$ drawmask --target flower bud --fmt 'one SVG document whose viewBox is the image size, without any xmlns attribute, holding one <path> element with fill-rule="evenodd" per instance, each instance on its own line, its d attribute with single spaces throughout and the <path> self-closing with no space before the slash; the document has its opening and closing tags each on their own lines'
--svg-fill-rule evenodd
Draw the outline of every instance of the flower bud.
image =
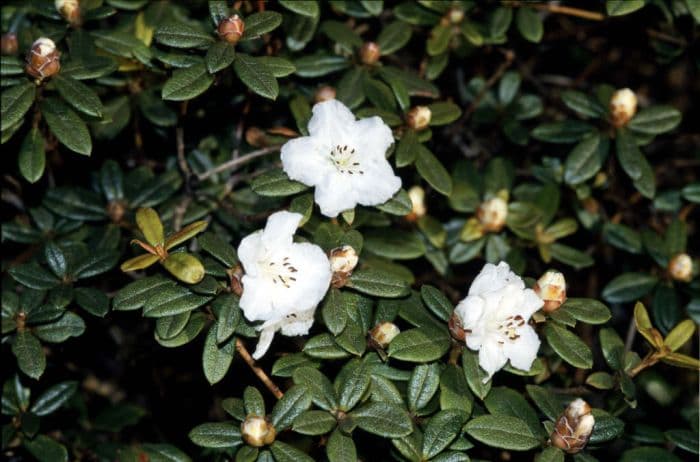
<svg viewBox="0 0 700 462">
<path fill-rule="evenodd" d="M 431 120 L 431 110 L 426 106 L 415 106 L 407 113 L 406 120 L 408 126 L 412 129 L 418 131 L 422 130 L 428 127 Z"/>
<path fill-rule="evenodd" d="M 125 214 L 126 210 L 126 205 L 124 201 L 116 200 L 108 202 L 106 207 L 106 211 L 112 222 L 116 224 L 120 223 Z"/>
<path fill-rule="evenodd" d="M 334 87 L 326 85 L 321 87 L 315 92 L 314 99 L 316 103 L 318 103 L 334 99 L 336 98 L 336 90 Z"/>
<path fill-rule="evenodd" d="M 258 127 L 253 126 L 246 129 L 245 136 L 246 142 L 250 145 L 254 147 L 263 147 L 268 144 L 267 137 L 266 133 Z"/>
<path fill-rule="evenodd" d="M 414 186 L 409 189 L 408 194 L 412 204 L 412 211 L 406 217 L 408 221 L 415 221 L 425 215 L 427 211 L 425 204 L 425 193 L 423 188 L 419 186 Z"/>
<path fill-rule="evenodd" d="M 628 88 L 625 88 L 620 90 L 615 91 L 612 96 L 609 105 L 613 127 L 623 127 L 634 117 L 637 107 L 637 98 L 634 92 Z"/>
<path fill-rule="evenodd" d="M 348 245 L 344 245 L 342 246 L 331 250 L 330 257 L 331 269 L 333 273 L 331 284 L 334 287 L 338 288 L 344 286 L 355 267 L 357 266 L 359 258 L 357 253 L 354 248 Z"/>
<path fill-rule="evenodd" d="M 693 263 L 691 257 L 685 253 L 681 253 L 676 255 L 669 261 L 668 270 L 671 277 L 675 280 L 685 282 L 690 282 L 693 274 Z"/>
<path fill-rule="evenodd" d="M 82 22 L 81 10 L 80 7 L 79 0 L 55 0 L 55 8 L 60 14 L 69 24 L 74 25 L 80 25 Z"/>
<path fill-rule="evenodd" d="M 535 284 L 533 288 L 539 297 L 544 301 L 543 310 L 548 313 L 555 311 L 566 301 L 566 283 L 564 275 L 561 272 L 553 270 L 549 270 L 543 274 Z"/>
<path fill-rule="evenodd" d="M 583 400 L 579 398 L 569 404 L 569 405 L 556 422 L 554 430 L 550 436 L 550 441 L 552 445 L 561 449 L 570 454 L 574 454 L 580 452 L 586 445 L 593 430 L 595 423 L 595 419 L 591 413 L 591 407 Z"/>
<path fill-rule="evenodd" d="M 383 349 L 387 348 L 393 339 L 400 333 L 400 329 L 392 322 L 383 322 L 376 325 L 370 332 L 370 338 L 375 345 Z"/>
<path fill-rule="evenodd" d="M 505 226 L 508 209 L 508 206 L 505 200 L 499 197 L 493 197 L 480 205 L 477 211 L 477 216 L 485 231 L 490 232 L 498 232 Z"/>
<path fill-rule="evenodd" d="M 18 50 L 18 41 L 16 33 L 10 32 L 1 35 L 0 40 L 0 52 L 4 55 L 16 55 Z"/>
<path fill-rule="evenodd" d="M 379 60 L 381 53 L 379 45 L 374 42 L 365 42 L 359 51 L 361 61 L 363 64 L 372 65 L 376 63 Z"/>
<path fill-rule="evenodd" d="M 60 69 L 60 53 L 57 49 L 55 43 L 49 38 L 42 37 L 36 40 L 33 44 L 27 56 L 25 70 L 28 74 L 40 81 L 48 77 L 50 77 L 58 73 Z"/>
<path fill-rule="evenodd" d="M 453 312 L 448 322 L 448 329 L 452 337 L 456 340 L 460 342 L 464 342 L 466 337 L 469 332 L 463 328 L 462 322 L 456 311 Z"/>
<path fill-rule="evenodd" d="M 261 447 L 270 444 L 275 441 L 276 434 L 276 430 L 266 418 L 254 415 L 248 415 L 241 425 L 241 432 L 243 440 L 249 445 L 255 447 Z"/>
<path fill-rule="evenodd" d="M 235 45 L 241 38 L 245 29 L 245 23 L 238 15 L 234 15 L 221 21 L 217 29 L 217 32 L 221 39 L 231 44 Z"/>
<path fill-rule="evenodd" d="M 447 14 L 448 19 L 451 24 L 457 24 L 461 23 L 464 18 L 464 10 L 461 8 L 451 8 Z"/>
</svg>

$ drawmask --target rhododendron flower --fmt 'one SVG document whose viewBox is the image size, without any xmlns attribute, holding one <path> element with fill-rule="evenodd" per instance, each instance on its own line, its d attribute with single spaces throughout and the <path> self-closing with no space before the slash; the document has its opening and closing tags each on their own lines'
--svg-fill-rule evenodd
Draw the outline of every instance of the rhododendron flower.
<svg viewBox="0 0 700 462">
<path fill-rule="evenodd" d="M 308 126 L 310 136 L 300 137 L 289 141 L 282 146 L 281 157 L 284 170 L 290 178 L 315 188 L 314 198 L 324 216 L 333 217 L 344 211 L 352 209 L 358 204 L 369 206 L 379 205 L 390 199 L 401 188 L 401 179 L 395 175 L 386 158 L 386 150 L 395 142 L 390 128 L 377 116 L 357 120 L 350 110 L 336 99 L 317 103 L 313 108 L 313 115 Z"/>
<path fill-rule="evenodd" d="M 257 359 L 263 356 L 269 347 L 276 331 L 281 330 L 283 335 L 291 336 L 307 334 L 312 324 L 315 309 L 328 290 L 331 278 L 331 270 L 329 261 L 324 251 L 319 246 L 308 243 L 293 243 L 293 236 L 303 216 L 301 214 L 282 211 L 272 214 L 268 219 L 265 229 L 256 231 L 243 239 L 238 248 L 238 255 L 245 273 L 241 280 L 243 287 L 243 292 L 240 299 L 240 306 L 249 321 L 265 321 L 258 329 L 262 331 L 253 357 Z"/>
<path fill-rule="evenodd" d="M 507 263 L 501 261 L 498 265 L 486 264 L 472 284 L 466 297 L 455 307 L 455 313 L 465 333 L 465 340 L 468 347 L 479 352 L 479 366 L 489 374 L 485 381 L 489 380 L 494 373 L 504 367 L 509 360 L 513 367 L 522 370 L 529 370 L 537 356 L 540 341 L 535 331 L 528 323 L 531 315 L 543 306 L 543 302 L 533 290 L 525 288 L 523 280 L 511 271 Z"/>
</svg>

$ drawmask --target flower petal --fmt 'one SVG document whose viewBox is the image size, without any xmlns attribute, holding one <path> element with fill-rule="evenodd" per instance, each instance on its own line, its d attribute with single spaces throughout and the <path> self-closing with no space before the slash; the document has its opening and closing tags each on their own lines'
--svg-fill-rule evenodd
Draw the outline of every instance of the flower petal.
<svg viewBox="0 0 700 462">
<path fill-rule="evenodd" d="M 394 138 L 390 128 L 378 115 L 373 117 L 365 118 L 355 122 L 353 128 L 354 134 L 355 146 L 362 155 L 364 159 L 378 159 L 385 160 L 387 150 L 394 142 Z"/>
<path fill-rule="evenodd" d="M 268 250 L 280 247 L 289 246 L 292 244 L 292 238 L 299 224 L 303 218 L 301 214 L 284 211 L 280 211 L 269 216 L 262 236 L 262 241 Z"/>
<path fill-rule="evenodd" d="M 271 326 L 262 330 L 257 343 L 256 348 L 252 356 L 256 360 L 260 359 L 266 353 L 270 346 L 275 334 L 276 330 L 275 326 Z"/>
<path fill-rule="evenodd" d="M 392 197 L 401 187 L 402 183 L 401 178 L 395 175 L 393 170 L 387 160 L 383 158 L 370 161 L 368 164 L 363 164 L 363 175 L 353 175 L 352 182 L 354 193 L 357 198 L 357 202 L 362 205 L 369 206 L 379 205 L 384 203 Z"/>
<path fill-rule="evenodd" d="M 263 230 L 258 230 L 242 239 L 237 250 L 237 254 L 240 261 L 246 274 L 253 276 L 257 276 L 257 262 L 261 254 L 264 254 L 265 250 L 262 241 Z"/>
<path fill-rule="evenodd" d="M 342 174 L 336 173 L 327 175 L 320 184 L 316 186 L 314 197 L 315 202 L 319 205 L 322 214 L 328 217 L 334 218 L 340 213 L 346 210 L 352 209 L 357 205 L 356 194 L 352 187 L 352 183 Z"/>
<path fill-rule="evenodd" d="M 511 365 L 515 368 L 526 371 L 530 369 L 534 361 L 537 357 L 538 350 L 541 343 L 534 329 L 530 325 L 525 325 L 515 331 L 520 336 L 514 341 L 506 341 L 503 347 L 504 354 L 510 361 Z"/>
<path fill-rule="evenodd" d="M 318 137 L 328 144 L 339 143 L 343 140 L 348 138 L 350 131 L 356 120 L 354 114 L 344 104 L 334 99 L 323 102 L 314 105 L 312 111 L 313 114 L 308 125 L 308 130 L 311 136 Z"/>
<path fill-rule="evenodd" d="M 472 330 L 473 331 L 484 312 L 485 303 L 483 298 L 478 296 L 468 296 L 456 306 L 455 311 L 461 322 L 463 328 Z"/>
<path fill-rule="evenodd" d="M 510 283 L 516 284 L 521 288 L 525 288 L 524 283 L 520 277 L 511 271 L 509 265 L 505 262 L 501 262 L 497 265 L 487 263 L 482 270 L 473 281 L 468 293 L 470 295 L 477 295 L 500 290 Z"/>
<path fill-rule="evenodd" d="M 329 158 L 330 154 L 324 151 L 325 147 L 319 144 L 315 138 L 311 137 L 300 137 L 286 142 L 281 149 L 281 158 L 283 169 L 290 179 L 302 182 L 308 186 L 315 186 L 327 175 L 331 173 L 331 170 L 335 170 Z"/>
<path fill-rule="evenodd" d="M 496 342 L 496 337 L 493 337 L 484 342 L 479 352 L 479 365 L 483 370 L 487 372 L 488 376 L 484 381 L 485 383 L 492 377 L 494 373 L 503 368 L 508 360 L 503 351 L 502 346 Z"/>
</svg>

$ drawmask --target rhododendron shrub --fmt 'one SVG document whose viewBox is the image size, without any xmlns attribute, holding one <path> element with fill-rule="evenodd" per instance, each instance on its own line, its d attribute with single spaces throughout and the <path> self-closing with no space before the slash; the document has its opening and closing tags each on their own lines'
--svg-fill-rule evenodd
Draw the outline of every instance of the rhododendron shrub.
<svg viewBox="0 0 700 462">
<path fill-rule="evenodd" d="M 6 167 L 2 177 L 2 458 L 14 461 L 386 461 L 696 461 L 698 457 L 698 335 L 700 300 L 697 224 L 700 197 L 698 47 L 700 4 L 697 0 L 512 1 L 252 0 L 220 1 L 34 0 L 4 2 L 0 14 L 1 139 Z"/>
</svg>

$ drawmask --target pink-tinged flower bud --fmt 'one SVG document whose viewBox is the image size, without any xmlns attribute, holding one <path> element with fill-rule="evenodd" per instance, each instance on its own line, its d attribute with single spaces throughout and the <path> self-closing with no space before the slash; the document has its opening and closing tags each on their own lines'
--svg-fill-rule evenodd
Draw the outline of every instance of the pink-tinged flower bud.
<svg viewBox="0 0 700 462">
<path fill-rule="evenodd" d="M 381 51 L 379 45 L 374 42 L 365 42 L 361 48 L 359 53 L 361 62 L 368 65 L 372 65 L 378 62 L 381 55 Z"/>
<path fill-rule="evenodd" d="M 228 43 L 235 45 L 241 38 L 245 29 L 245 23 L 238 15 L 234 15 L 221 21 L 218 26 L 217 31 L 220 38 Z"/>
<path fill-rule="evenodd" d="M 55 43 L 49 38 L 42 37 L 36 40 L 33 44 L 27 56 L 25 70 L 28 74 L 40 81 L 52 76 L 58 73 L 60 69 L 60 53 L 57 49 Z"/>
<path fill-rule="evenodd" d="M 373 343 L 383 349 L 387 348 L 393 339 L 400 333 L 400 329 L 392 322 L 383 322 L 376 325 L 370 332 L 370 336 Z"/>
<path fill-rule="evenodd" d="M 74 25 L 80 25 L 82 22 L 82 18 L 80 4 L 79 0 L 55 0 L 55 8 L 60 14 L 69 24 Z"/>
<path fill-rule="evenodd" d="M 0 39 L 0 51 L 4 56 L 12 55 L 16 55 L 18 51 L 18 39 L 16 33 L 9 32 L 2 35 Z"/>
<path fill-rule="evenodd" d="M 241 434 L 244 441 L 249 445 L 255 447 L 260 447 L 271 444 L 275 439 L 276 435 L 276 431 L 273 426 L 266 418 L 254 415 L 248 415 L 241 425 Z"/>
<path fill-rule="evenodd" d="M 508 206 L 506 201 L 500 197 L 496 196 L 482 203 L 477 210 L 477 217 L 483 226 L 483 229 L 488 232 L 498 232 L 505 226 L 508 210 Z"/>
<path fill-rule="evenodd" d="M 591 413 L 591 407 L 583 400 L 579 398 L 569 404 L 569 405 L 556 422 L 554 430 L 550 436 L 550 441 L 552 445 L 561 449 L 570 454 L 574 454 L 579 452 L 586 446 L 595 425 L 595 419 Z"/>
<path fill-rule="evenodd" d="M 431 120 L 431 110 L 426 106 L 415 106 L 407 113 L 406 118 L 407 125 L 412 129 L 418 131 L 422 130 L 428 127 Z"/>
<path fill-rule="evenodd" d="M 564 275 L 561 272 L 553 270 L 549 270 L 543 274 L 535 284 L 533 288 L 539 297 L 544 301 L 543 310 L 548 313 L 558 310 L 562 304 L 566 301 L 566 283 Z"/>
<path fill-rule="evenodd" d="M 331 250 L 330 255 L 330 259 L 331 269 L 333 274 L 331 284 L 335 288 L 343 287 L 357 265 L 360 258 L 354 248 L 348 245 L 344 245 L 342 246 Z"/>
<path fill-rule="evenodd" d="M 411 201 L 412 205 L 412 211 L 406 217 L 407 220 L 413 222 L 425 215 L 427 211 L 425 203 L 425 192 L 423 188 L 419 186 L 412 186 L 408 191 L 408 195 Z"/>
<path fill-rule="evenodd" d="M 316 103 L 319 103 L 325 101 L 331 100 L 336 98 L 336 89 L 331 86 L 326 85 L 321 87 L 315 92 L 314 99 Z"/>
<path fill-rule="evenodd" d="M 668 267 L 668 271 L 671 277 L 675 280 L 683 282 L 690 282 L 693 275 L 693 262 L 690 256 L 685 253 L 681 253 L 674 256 L 669 262 Z"/>
<path fill-rule="evenodd" d="M 634 116 L 637 109 L 637 98 L 634 92 L 628 88 L 624 88 L 614 92 L 609 103 L 609 107 L 611 115 L 611 120 L 614 127 L 624 127 Z"/>
</svg>

